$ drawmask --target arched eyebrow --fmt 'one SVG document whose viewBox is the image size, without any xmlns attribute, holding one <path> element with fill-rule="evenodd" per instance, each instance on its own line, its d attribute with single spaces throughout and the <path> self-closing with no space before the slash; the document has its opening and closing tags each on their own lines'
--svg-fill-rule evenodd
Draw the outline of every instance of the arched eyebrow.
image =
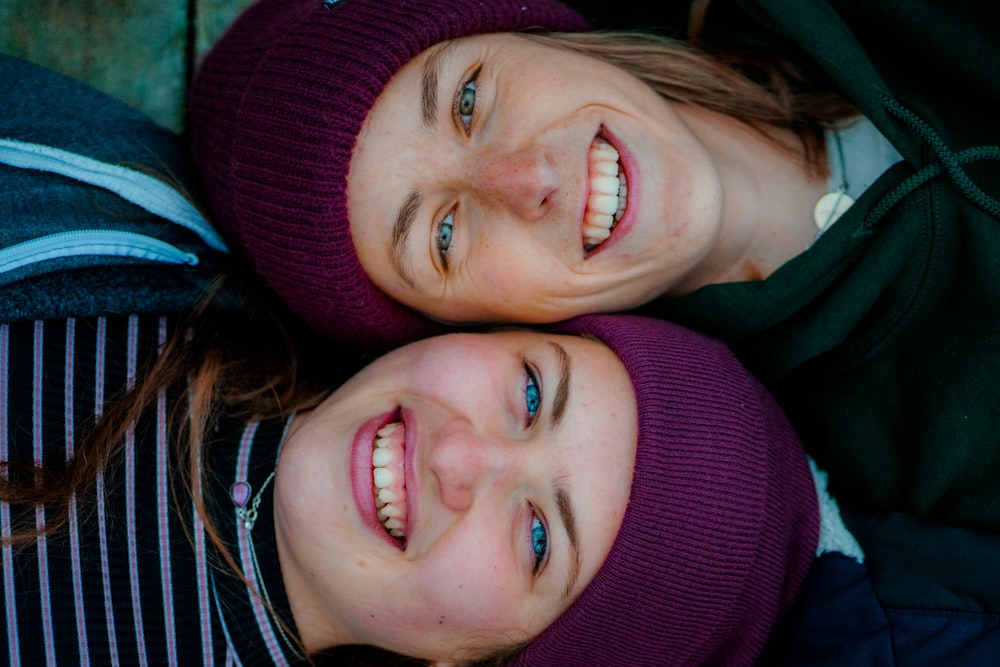
<svg viewBox="0 0 1000 667">
<path fill-rule="evenodd" d="M 392 239 L 389 254 L 390 263 L 399 277 L 411 288 L 415 288 L 415 281 L 411 270 L 408 246 L 409 236 L 416 218 L 416 214 L 423 200 L 422 194 L 418 191 L 411 191 L 406 198 L 398 211 L 395 223 L 392 230 Z"/>
<path fill-rule="evenodd" d="M 412 288 L 416 286 L 411 268 L 408 244 L 410 232 L 416 219 L 416 214 L 423 200 L 422 192 L 411 191 L 400 207 L 392 231 L 392 240 L 389 253 L 391 265 L 401 280 Z M 448 41 L 431 47 L 422 67 L 420 99 L 421 124 L 426 131 L 433 131 L 437 123 L 438 92 L 440 85 L 440 73 L 444 62 L 450 52 L 456 48 L 456 42 Z"/>
<path fill-rule="evenodd" d="M 436 45 L 431 48 L 423 64 L 421 82 L 421 113 L 422 123 L 425 129 L 431 130 L 437 125 L 437 111 L 438 103 L 437 99 L 440 80 L 440 74 L 444 61 L 457 46 L 457 42 L 452 40 Z"/>
<path fill-rule="evenodd" d="M 570 562 L 567 574 L 567 580 L 563 595 L 564 599 L 571 594 L 577 582 L 581 568 L 580 546 L 577 525 L 570 496 L 570 490 L 564 479 L 559 478 L 554 481 L 554 500 L 569 541 L 570 549 Z M 551 426 L 556 427 L 560 423 L 569 400 L 572 374 L 570 357 L 564 347 L 555 341 L 547 341 L 557 355 L 559 377 L 552 402 L 551 415 Z"/>
<path fill-rule="evenodd" d="M 561 420 L 568 402 L 571 377 L 571 370 L 569 357 L 565 349 L 560 345 L 553 341 L 548 341 L 556 352 L 559 364 L 559 379 L 552 403 L 552 425 L 557 426 Z"/>
<path fill-rule="evenodd" d="M 570 563 L 567 574 L 567 582 L 562 595 L 565 600 L 572 592 L 578 579 L 581 568 L 580 549 L 577 527 L 568 488 L 563 482 L 557 480 L 555 491 L 555 501 L 570 544 Z"/>
</svg>

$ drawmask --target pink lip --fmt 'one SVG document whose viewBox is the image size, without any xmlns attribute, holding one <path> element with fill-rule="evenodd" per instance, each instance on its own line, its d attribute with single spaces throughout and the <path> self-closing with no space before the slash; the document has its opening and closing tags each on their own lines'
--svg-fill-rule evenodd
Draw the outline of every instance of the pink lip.
<svg viewBox="0 0 1000 667">
<path fill-rule="evenodd" d="M 400 545 L 384 529 L 378 519 L 373 492 L 372 454 L 377 431 L 400 418 L 400 410 L 396 408 L 368 420 L 358 429 L 353 440 L 350 459 L 352 491 L 359 514 L 362 520 L 377 536 L 398 549 Z M 407 446 L 406 460 L 409 469 L 410 448 Z M 407 445 L 409 445 L 410 436 L 407 432 Z M 409 471 L 406 477 L 409 485 Z"/>
<path fill-rule="evenodd" d="M 619 154 L 619 160 L 628 184 L 628 203 L 622 219 L 615 225 L 610 236 L 596 248 L 589 252 L 585 252 L 585 260 L 590 258 L 613 246 L 628 234 L 636 218 L 636 199 L 639 193 L 639 176 L 634 157 L 606 127 L 602 126 L 599 135 L 613 145 Z M 583 207 L 586 211 L 586 200 Z M 581 216 L 581 231 L 583 225 Z M 587 194 L 589 198 L 589 188 Z"/>
</svg>

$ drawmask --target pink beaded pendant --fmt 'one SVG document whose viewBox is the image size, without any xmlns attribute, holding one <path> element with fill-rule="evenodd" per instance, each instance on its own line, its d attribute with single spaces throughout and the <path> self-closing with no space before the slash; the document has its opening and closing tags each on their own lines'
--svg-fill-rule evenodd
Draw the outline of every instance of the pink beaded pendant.
<svg viewBox="0 0 1000 667">
<path fill-rule="evenodd" d="M 231 498 L 236 506 L 239 508 L 245 508 L 250 499 L 252 491 L 252 487 L 247 481 L 237 481 L 232 484 L 229 490 Z"/>
</svg>

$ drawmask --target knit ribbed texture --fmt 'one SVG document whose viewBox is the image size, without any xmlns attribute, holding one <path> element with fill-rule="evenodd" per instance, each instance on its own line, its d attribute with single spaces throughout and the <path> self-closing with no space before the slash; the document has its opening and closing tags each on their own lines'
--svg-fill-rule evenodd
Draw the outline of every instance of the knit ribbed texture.
<svg viewBox="0 0 1000 667">
<path fill-rule="evenodd" d="M 623 361 L 633 381 L 638 405 L 638 443 L 631 497 L 618 535 L 603 566 L 581 596 L 515 660 L 516 666 L 754 665 L 773 629 L 789 607 L 814 558 L 818 535 L 818 500 L 804 451 L 778 405 L 722 344 L 667 322 L 632 316 L 584 316 L 555 327 L 565 333 L 589 332 L 610 346 Z"/>
<path fill-rule="evenodd" d="M 434 43 L 470 34 L 525 30 L 581 30 L 587 26 L 581 17 L 554 0 L 342 0 L 327 7 L 318 0 L 261 0 L 244 12 L 210 51 L 197 72 L 188 104 L 196 158 L 202 171 L 210 209 L 231 242 L 246 255 L 270 286 L 317 332 L 332 339 L 381 349 L 440 331 L 439 326 L 383 295 L 365 275 L 354 249 L 347 216 L 347 179 L 351 154 L 366 115 L 390 78 L 408 61 Z"/>
</svg>

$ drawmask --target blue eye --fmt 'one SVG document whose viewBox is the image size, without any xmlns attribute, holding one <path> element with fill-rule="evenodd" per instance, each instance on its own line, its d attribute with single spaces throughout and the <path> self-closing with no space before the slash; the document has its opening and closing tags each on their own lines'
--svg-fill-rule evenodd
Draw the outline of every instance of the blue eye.
<svg viewBox="0 0 1000 667">
<path fill-rule="evenodd" d="M 533 574 L 538 572 L 546 557 L 548 552 L 548 538 L 547 531 L 545 526 L 537 515 L 533 515 L 531 525 L 531 541 L 532 549 L 535 555 L 535 560 L 533 568 Z"/>
<path fill-rule="evenodd" d="M 455 112 L 465 127 L 467 132 L 470 128 L 476 105 L 476 81 L 479 71 L 477 70 L 473 76 L 466 82 L 458 92 L 455 104 Z"/>
<path fill-rule="evenodd" d="M 525 389 L 525 402 L 529 419 L 529 424 L 534 422 L 541 404 L 541 394 L 536 380 L 533 371 L 529 365 L 525 362 L 525 369 L 527 376 L 527 381 Z"/>
<path fill-rule="evenodd" d="M 437 248 L 443 265 L 447 270 L 447 253 L 453 240 L 454 211 L 447 215 L 437 224 L 435 234 L 435 244 Z"/>
</svg>

